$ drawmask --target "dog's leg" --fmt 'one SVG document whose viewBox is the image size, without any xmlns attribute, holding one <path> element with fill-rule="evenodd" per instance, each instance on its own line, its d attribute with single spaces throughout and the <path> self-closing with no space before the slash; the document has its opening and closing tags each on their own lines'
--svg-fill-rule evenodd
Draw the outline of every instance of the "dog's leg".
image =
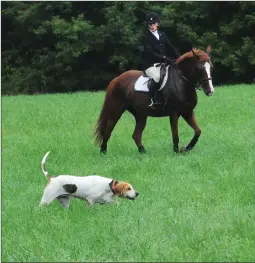
<svg viewBox="0 0 255 263">
<path fill-rule="evenodd" d="M 109 201 L 110 204 L 119 205 L 119 201 L 118 200 L 113 198 L 111 201 Z"/>
<path fill-rule="evenodd" d="M 53 184 L 48 184 L 50 185 L 47 185 L 44 191 L 42 198 L 40 202 L 40 206 L 47 205 L 48 205 L 55 199 L 60 195 L 62 194 L 58 186 Z"/>
<path fill-rule="evenodd" d="M 69 208 L 70 200 L 70 196 L 58 196 L 57 199 L 60 203 L 63 208 Z"/>
<path fill-rule="evenodd" d="M 92 200 L 88 199 L 85 201 L 87 201 L 88 207 L 92 207 L 92 206 L 94 202 Z"/>
</svg>

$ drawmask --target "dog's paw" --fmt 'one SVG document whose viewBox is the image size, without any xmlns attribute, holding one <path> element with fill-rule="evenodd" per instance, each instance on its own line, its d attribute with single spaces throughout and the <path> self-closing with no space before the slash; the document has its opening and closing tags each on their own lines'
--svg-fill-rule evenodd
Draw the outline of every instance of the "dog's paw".
<svg viewBox="0 0 255 263">
<path fill-rule="evenodd" d="M 116 206 L 120 205 L 120 202 L 116 200 L 113 200 L 112 199 L 111 204 L 118 205 Z"/>
</svg>

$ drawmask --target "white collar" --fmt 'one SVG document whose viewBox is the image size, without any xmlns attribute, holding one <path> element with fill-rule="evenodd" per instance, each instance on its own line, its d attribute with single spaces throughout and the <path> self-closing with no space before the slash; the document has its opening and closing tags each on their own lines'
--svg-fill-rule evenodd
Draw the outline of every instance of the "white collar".
<svg viewBox="0 0 255 263">
<path fill-rule="evenodd" d="M 149 29 L 149 30 L 159 41 L 159 35 L 158 30 L 152 31 Z"/>
<path fill-rule="evenodd" d="M 158 30 L 152 31 L 149 29 L 150 32 L 154 34 L 154 33 L 158 33 Z"/>
</svg>

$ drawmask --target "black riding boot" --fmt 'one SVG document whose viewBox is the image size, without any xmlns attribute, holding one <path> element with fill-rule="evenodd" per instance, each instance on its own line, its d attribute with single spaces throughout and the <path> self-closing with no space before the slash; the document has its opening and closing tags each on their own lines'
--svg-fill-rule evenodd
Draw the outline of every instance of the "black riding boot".
<svg viewBox="0 0 255 263">
<path fill-rule="evenodd" d="M 156 92 L 158 87 L 157 88 L 158 84 L 158 83 L 155 82 L 153 78 L 151 78 L 148 82 L 149 95 L 151 99 L 151 104 L 150 102 L 149 107 L 151 107 L 155 105 L 156 104 L 160 104 L 160 102 L 157 102 L 156 98 L 155 97 Z"/>
</svg>

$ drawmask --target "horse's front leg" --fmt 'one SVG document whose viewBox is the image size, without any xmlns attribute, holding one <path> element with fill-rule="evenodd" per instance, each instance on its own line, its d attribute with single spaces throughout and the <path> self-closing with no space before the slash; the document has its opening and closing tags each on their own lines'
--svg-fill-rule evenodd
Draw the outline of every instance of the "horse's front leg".
<svg viewBox="0 0 255 263">
<path fill-rule="evenodd" d="M 182 116 L 187 123 L 192 127 L 195 133 L 194 136 L 188 145 L 184 148 L 184 152 L 187 152 L 193 149 L 193 148 L 196 144 L 201 134 L 201 130 L 198 125 L 196 121 L 195 114 L 193 111 L 191 114 L 192 115 Z"/>
<path fill-rule="evenodd" d="M 176 153 L 180 152 L 179 151 L 179 142 L 178 125 L 178 121 L 180 114 L 176 112 L 174 112 L 170 115 L 169 119 L 170 117 L 170 122 L 172 134 L 173 146 L 173 151 Z"/>
</svg>

